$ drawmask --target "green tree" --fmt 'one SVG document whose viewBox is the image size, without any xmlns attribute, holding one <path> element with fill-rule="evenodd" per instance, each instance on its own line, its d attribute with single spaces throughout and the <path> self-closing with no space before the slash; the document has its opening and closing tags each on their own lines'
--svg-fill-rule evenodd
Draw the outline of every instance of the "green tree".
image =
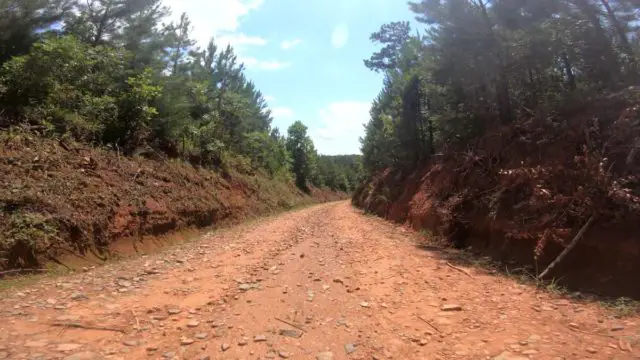
<svg viewBox="0 0 640 360">
<path fill-rule="evenodd" d="M 297 121 L 288 128 L 288 136 L 286 142 L 286 147 L 291 155 L 292 161 L 292 170 L 296 181 L 296 185 L 301 189 L 305 191 L 309 191 L 308 185 L 314 175 L 315 163 L 315 149 L 312 141 L 307 134 L 308 129 L 301 121 Z"/>
</svg>

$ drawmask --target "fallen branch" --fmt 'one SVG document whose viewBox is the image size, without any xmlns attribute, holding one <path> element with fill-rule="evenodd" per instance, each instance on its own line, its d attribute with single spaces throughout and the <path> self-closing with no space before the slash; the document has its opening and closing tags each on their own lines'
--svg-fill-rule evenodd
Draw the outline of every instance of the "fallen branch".
<svg viewBox="0 0 640 360">
<path fill-rule="evenodd" d="M 474 278 L 473 277 L 467 270 L 457 267 L 453 265 L 448 262 L 446 262 L 446 265 L 453 269 L 454 269 L 470 277 L 470 278 Z"/>
<path fill-rule="evenodd" d="M 54 323 L 50 325 L 52 326 L 68 328 L 74 328 L 92 330 L 109 331 L 124 333 L 123 334 L 127 332 L 123 329 L 111 327 L 101 326 L 87 325 L 79 323 Z"/>
<path fill-rule="evenodd" d="M 274 317 L 274 319 L 288 325 L 293 327 L 305 333 L 307 332 L 302 328 L 292 323 L 285 320 L 281 319 L 277 317 Z"/>
<path fill-rule="evenodd" d="M 418 316 L 418 318 L 427 324 L 438 332 L 440 333 L 443 332 L 434 325 L 430 322 L 422 317 L 423 316 Z"/>
<path fill-rule="evenodd" d="M 582 238 L 595 218 L 595 215 L 591 215 L 591 216 L 579 231 L 570 243 L 553 262 L 549 264 L 547 268 L 539 275 L 538 275 L 537 279 L 541 279 L 548 274 L 548 272 L 554 268 L 576 245 L 578 241 Z"/>
</svg>

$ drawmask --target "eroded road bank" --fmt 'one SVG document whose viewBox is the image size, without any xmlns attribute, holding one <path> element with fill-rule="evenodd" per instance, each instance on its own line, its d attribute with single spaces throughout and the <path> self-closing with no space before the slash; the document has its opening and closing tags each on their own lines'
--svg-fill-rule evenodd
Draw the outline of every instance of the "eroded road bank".
<svg viewBox="0 0 640 360">
<path fill-rule="evenodd" d="M 320 205 L 211 234 L 201 240 L 152 255 L 116 263 L 76 275 L 41 281 L 33 286 L 4 292 L 0 301 L 0 359 L 277 359 L 531 359 L 640 359 L 639 318 L 618 319 L 598 305 L 562 299 L 479 269 L 453 269 L 438 251 L 424 251 L 415 246 L 415 235 L 380 219 L 365 216 L 345 202 Z"/>
</svg>

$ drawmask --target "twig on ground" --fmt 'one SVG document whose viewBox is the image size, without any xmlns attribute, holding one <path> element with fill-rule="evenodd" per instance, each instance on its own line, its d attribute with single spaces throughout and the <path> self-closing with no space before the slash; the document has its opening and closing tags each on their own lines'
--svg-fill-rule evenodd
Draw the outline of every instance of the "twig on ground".
<svg viewBox="0 0 640 360">
<path fill-rule="evenodd" d="M 443 332 L 439 329 L 429 321 L 425 319 L 421 316 L 418 316 L 418 318 L 427 324 L 438 332 L 440 333 Z"/>
<path fill-rule="evenodd" d="M 279 321 L 295 328 L 305 333 L 306 333 L 306 331 L 300 327 L 292 323 L 277 317 L 274 317 L 275 320 Z"/>
<path fill-rule="evenodd" d="M 554 268 L 576 245 L 577 243 L 583 236 L 595 218 L 595 215 L 591 215 L 591 216 L 579 231 L 568 246 L 561 252 L 555 260 L 551 262 L 545 270 L 539 275 L 538 275 L 537 279 L 541 279 L 548 274 L 548 272 Z"/>
<path fill-rule="evenodd" d="M 471 278 L 473 278 L 473 276 L 466 270 L 455 266 L 448 262 L 446 262 L 446 265 L 453 269 L 454 269 L 470 277 Z"/>
<path fill-rule="evenodd" d="M 74 328 L 92 330 L 109 331 L 124 333 L 123 334 L 127 332 L 123 329 L 113 327 L 99 326 L 89 325 L 78 323 L 68 323 L 64 322 L 66 323 L 55 323 L 51 324 L 51 326 L 67 328 Z"/>
</svg>

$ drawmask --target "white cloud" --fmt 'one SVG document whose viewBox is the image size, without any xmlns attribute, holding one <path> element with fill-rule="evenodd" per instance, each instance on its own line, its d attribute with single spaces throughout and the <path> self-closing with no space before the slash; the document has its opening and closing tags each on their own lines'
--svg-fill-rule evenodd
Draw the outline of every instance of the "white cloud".
<svg viewBox="0 0 640 360">
<path fill-rule="evenodd" d="M 352 101 L 333 102 L 319 111 L 319 115 L 322 125 L 309 131 L 319 152 L 323 154 L 351 154 L 360 153 L 359 146 L 359 138 L 364 135 L 364 124 L 369 120 L 369 116 L 370 103 L 366 102 Z"/>
<path fill-rule="evenodd" d="M 192 37 L 202 46 L 206 45 L 211 37 L 220 35 L 225 32 L 234 32 L 238 30 L 242 18 L 262 5 L 263 0 L 164 0 L 164 4 L 169 6 L 172 10 L 172 20 L 178 21 L 182 13 L 186 12 L 190 19 L 193 27 Z"/>
<path fill-rule="evenodd" d="M 281 43 L 281 48 L 285 50 L 291 49 L 292 48 L 298 45 L 302 42 L 300 39 L 295 39 L 291 40 L 286 40 Z"/>
<path fill-rule="evenodd" d="M 271 113 L 274 118 L 291 119 L 294 117 L 294 112 L 290 108 L 284 107 L 275 107 L 271 109 Z"/>
<path fill-rule="evenodd" d="M 217 45 L 221 47 L 226 47 L 229 43 L 235 49 L 239 49 L 243 47 L 248 45 L 259 46 L 263 46 L 267 44 L 267 40 L 261 37 L 257 36 L 248 36 L 242 33 L 235 34 L 226 34 L 216 37 L 215 41 Z"/>
<path fill-rule="evenodd" d="M 348 41 L 349 33 L 348 28 L 346 24 L 338 24 L 334 29 L 332 34 L 331 41 L 333 47 L 338 49 L 344 47 Z"/>
<path fill-rule="evenodd" d="M 268 41 L 260 36 L 250 36 L 239 31 L 240 25 L 244 17 L 261 7 L 264 0 L 164 0 L 164 4 L 170 6 L 172 10 L 171 20 L 177 22 L 184 11 L 188 14 L 192 24 L 192 32 L 191 36 L 201 48 L 205 46 L 213 36 L 218 47 L 225 47 L 229 44 L 233 47 L 242 62 L 249 68 L 256 70 L 279 70 L 291 66 L 291 63 L 274 60 L 261 60 L 247 54 L 247 48 L 254 46 L 262 46 L 267 45 Z"/>
<path fill-rule="evenodd" d="M 254 57 L 248 56 L 242 56 L 238 58 L 240 62 L 244 63 L 247 68 L 257 70 L 265 70 L 270 71 L 279 70 L 290 67 L 292 64 L 289 62 L 283 62 L 276 60 L 260 60 Z"/>
<path fill-rule="evenodd" d="M 273 120 L 272 126 L 280 129 L 280 134 L 285 134 L 288 128 L 294 121 L 294 115 L 295 115 L 293 110 L 287 107 L 271 107 L 271 113 Z"/>
</svg>

